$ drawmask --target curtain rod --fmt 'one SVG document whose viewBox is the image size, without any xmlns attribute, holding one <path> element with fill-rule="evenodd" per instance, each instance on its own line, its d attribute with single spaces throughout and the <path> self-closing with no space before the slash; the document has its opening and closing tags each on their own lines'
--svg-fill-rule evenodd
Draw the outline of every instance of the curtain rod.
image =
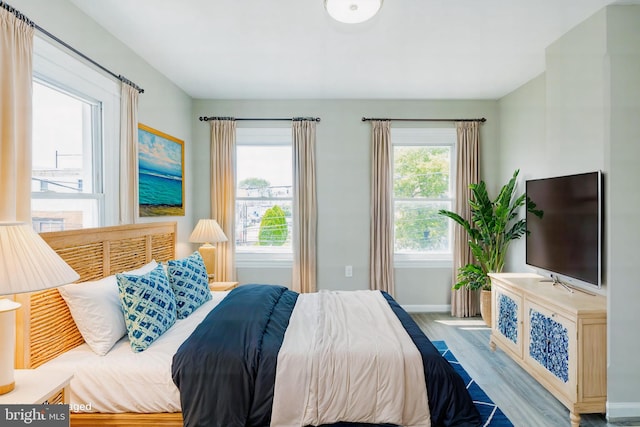
<svg viewBox="0 0 640 427">
<path fill-rule="evenodd" d="M 205 117 L 202 116 L 198 118 L 201 121 L 224 120 L 243 121 L 302 121 L 306 120 L 319 122 L 322 120 L 318 117 L 304 117 L 282 118 L 245 118 L 223 117 Z"/>
<path fill-rule="evenodd" d="M 435 119 L 431 118 L 421 119 L 394 118 L 370 118 L 362 117 L 362 121 L 404 121 L 433 122 L 479 122 L 483 123 L 486 122 L 486 118 L 470 119 Z"/>
<path fill-rule="evenodd" d="M 0 0 L 0 7 L 15 15 L 13 16 L 23 21 L 40 32 L 72 52 L 120 81 L 129 85 L 136 89 L 140 93 L 144 93 L 144 89 L 143 89 L 125 77 L 121 75 L 116 74 L 79 51 L 41 27 L 19 11 L 5 2 Z"/>
</svg>

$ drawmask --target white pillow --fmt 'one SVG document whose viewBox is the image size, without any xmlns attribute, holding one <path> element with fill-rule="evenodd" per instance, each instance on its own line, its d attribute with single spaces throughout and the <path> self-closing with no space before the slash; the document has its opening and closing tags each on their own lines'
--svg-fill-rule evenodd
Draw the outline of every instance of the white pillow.
<svg viewBox="0 0 640 427">
<path fill-rule="evenodd" d="M 112 275 L 100 280 L 67 285 L 57 288 L 67 304 L 78 329 L 85 341 L 94 352 L 99 355 L 104 355 L 112 348 L 115 343 L 127 333 L 122 306 L 119 295 L 116 276 Z M 151 262 L 137 269 L 126 272 L 126 274 L 137 275 L 143 275 L 153 270 L 159 264 L 153 259 Z"/>
<path fill-rule="evenodd" d="M 123 272 L 122 274 L 133 275 L 143 275 L 148 273 L 152 271 L 157 267 L 158 263 L 154 260 L 152 260 L 152 261 L 145 265 L 137 269 Z"/>
<path fill-rule="evenodd" d="M 106 354 L 120 338 L 127 334 L 123 312 L 118 292 L 116 276 L 109 276 L 101 280 L 63 286 L 58 288 L 61 295 L 69 307 L 72 316 L 84 340 L 95 353 L 102 356 Z"/>
</svg>

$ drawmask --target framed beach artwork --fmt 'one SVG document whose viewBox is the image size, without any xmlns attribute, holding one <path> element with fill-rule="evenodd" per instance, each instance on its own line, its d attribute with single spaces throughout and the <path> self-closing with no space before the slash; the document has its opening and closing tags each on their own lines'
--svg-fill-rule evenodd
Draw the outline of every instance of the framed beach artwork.
<svg viewBox="0 0 640 427">
<path fill-rule="evenodd" d="M 184 142 L 176 138 L 142 124 L 138 124 L 138 177 L 139 199 L 139 211 L 140 217 L 166 216 L 185 216 L 184 201 Z"/>
</svg>

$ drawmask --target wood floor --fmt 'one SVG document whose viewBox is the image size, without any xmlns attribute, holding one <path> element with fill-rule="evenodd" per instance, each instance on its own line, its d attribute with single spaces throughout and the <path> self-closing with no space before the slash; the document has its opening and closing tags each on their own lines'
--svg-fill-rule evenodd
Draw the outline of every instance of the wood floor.
<svg viewBox="0 0 640 427">
<path fill-rule="evenodd" d="M 516 427 L 555 427 L 570 426 L 568 410 L 520 367 L 500 350 L 492 352 L 489 347 L 489 329 L 480 318 L 456 318 L 444 313 L 415 314 L 411 315 L 431 341 L 443 340 L 470 375 L 503 411 Z M 604 414 L 583 414 L 580 427 L 629 426 L 640 426 L 640 422 L 607 423 Z"/>
</svg>

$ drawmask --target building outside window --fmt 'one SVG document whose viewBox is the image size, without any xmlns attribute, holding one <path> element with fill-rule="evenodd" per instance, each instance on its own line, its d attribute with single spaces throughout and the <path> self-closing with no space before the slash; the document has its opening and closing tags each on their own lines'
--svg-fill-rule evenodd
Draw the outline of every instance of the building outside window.
<svg viewBox="0 0 640 427">
<path fill-rule="evenodd" d="M 32 172 L 31 191 L 32 225 L 37 232 L 54 231 L 111 225 L 117 223 L 117 199 L 119 128 L 119 83 L 103 75 L 62 50 L 36 37 L 34 41 L 34 63 L 32 131 Z"/>
<path fill-rule="evenodd" d="M 439 209 L 452 210 L 454 201 L 455 177 L 455 146 L 456 136 L 455 129 L 425 128 L 415 129 L 400 128 L 392 130 L 391 136 L 393 147 L 393 196 L 394 218 L 394 248 L 396 264 L 406 262 L 410 265 L 420 262 L 446 261 L 452 259 L 452 225 L 449 219 L 438 214 Z"/>
<path fill-rule="evenodd" d="M 60 88 L 34 80 L 33 89 L 32 211 L 32 222 L 39 231 L 65 230 L 99 226 L 102 222 L 101 217 L 103 198 L 101 180 L 101 165 L 100 160 L 101 136 L 99 132 L 101 125 L 100 103 L 65 92 Z"/>
<path fill-rule="evenodd" d="M 292 260 L 292 143 L 291 128 L 238 128 L 236 136 L 236 250 L 239 262 L 251 260 Z"/>
</svg>

